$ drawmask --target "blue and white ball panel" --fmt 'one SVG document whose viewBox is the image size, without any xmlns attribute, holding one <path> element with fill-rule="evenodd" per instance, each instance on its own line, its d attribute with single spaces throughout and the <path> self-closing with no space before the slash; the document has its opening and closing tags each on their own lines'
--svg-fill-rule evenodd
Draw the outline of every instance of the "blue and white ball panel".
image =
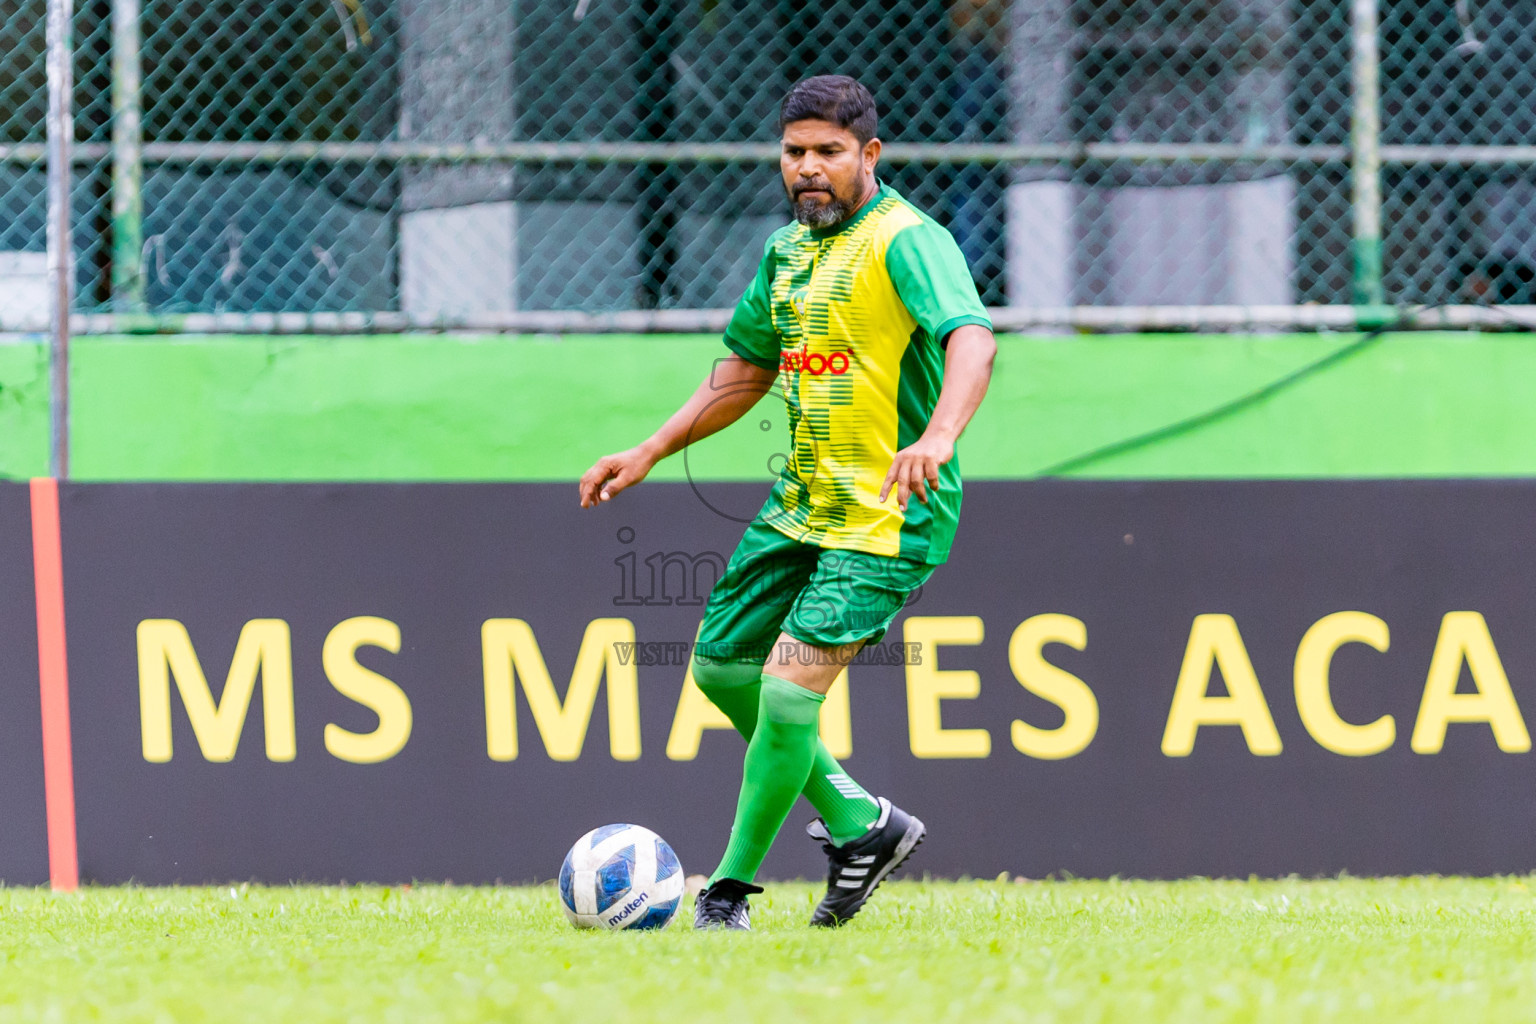
<svg viewBox="0 0 1536 1024">
<path fill-rule="evenodd" d="M 614 824 L 595 829 L 578 840 L 566 857 L 560 873 L 559 883 L 562 905 L 571 921 L 579 927 L 616 930 L 661 928 L 670 922 L 679 908 L 684 890 L 684 875 L 674 851 L 659 836 L 644 827 L 626 824 Z"/>
</svg>

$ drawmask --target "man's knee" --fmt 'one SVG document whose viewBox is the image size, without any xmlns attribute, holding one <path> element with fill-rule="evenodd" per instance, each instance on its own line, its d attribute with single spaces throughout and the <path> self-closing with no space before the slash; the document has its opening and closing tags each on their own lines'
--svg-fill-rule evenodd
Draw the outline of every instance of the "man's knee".
<svg viewBox="0 0 1536 1024">
<path fill-rule="evenodd" d="M 762 666 L 758 663 L 735 661 L 722 661 L 696 656 L 691 661 L 691 671 L 696 684 L 708 697 L 713 692 L 746 685 L 757 682 L 762 672 Z"/>
</svg>

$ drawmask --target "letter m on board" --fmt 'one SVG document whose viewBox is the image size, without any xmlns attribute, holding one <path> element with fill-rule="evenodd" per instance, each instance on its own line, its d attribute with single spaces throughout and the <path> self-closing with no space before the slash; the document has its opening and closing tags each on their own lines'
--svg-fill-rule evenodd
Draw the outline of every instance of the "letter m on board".
<svg viewBox="0 0 1536 1024">
<path fill-rule="evenodd" d="M 611 757 L 629 762 L 640 757 L 640 737 L 637 670 L 634 657 L 635 633 L 632 621 L 622 618 L 599 618 L 588 623 L 563 702 L 557 694 L 552 678 L 529 623 L 520 619 L 490 619 L 482 625 L 483 662 L 488 754 L 495 761 L 511 761 L 518 756 L 514 681 L 519 681 L 549 757 L 556 761 L 575 761 L 580 755 L 600 686 L 606 674 Z"/>
<path fill-rule="evenodd" d="M 215 699 L 184 624 L 168 619 L 142 620 L 137 629 L 140 704 L 143 754 L 146 761 L 160 763 L 172 760 L 172 723 L 170 682 L 173 677 L 204 758 L 215 763 L 232 761 L 257 684 L 261 680 L 266 754 L 271 761 L 292 761 L 296 755 L 290 632 L 287 622 L 277 619 L 257 619 L 246 622 L 241 631 L 219 699 Z"/>
</svg>

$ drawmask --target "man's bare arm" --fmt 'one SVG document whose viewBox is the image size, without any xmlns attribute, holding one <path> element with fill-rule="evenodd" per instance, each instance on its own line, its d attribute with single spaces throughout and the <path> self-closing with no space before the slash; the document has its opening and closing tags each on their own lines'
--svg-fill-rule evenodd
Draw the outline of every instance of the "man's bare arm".
<svg viewBox="0 0 1536 1024">
<path fill-rule="evenodd" d="M 761 368 L 733 354 L 718 362 L 689 399 L 647 440 L 634 448 L 602 457 L 582 478 L 579 487 L 581 507 L 588 508 L 608 500 L 624 489 L 643 480 L 656 463 L 692 444 L 725 428 L 747 413 L 770 388 L 778 371 Z"/>
<path fill-rule="evenodd" d="M 926 504 L 928 500 L 927 487 L 938 488 L 938 467 L 953 458 L 954 445 L 978 408 L 987 390 L 997 348 L 992 332 L 980 325 L 963 325 L 950 333 L 946 349 L 945 376 L 939 399 L 924 434 L 913 444 L 897 453 L 882 485 L 880 499 L 883 503 L 894 486 L 900 510 L 905 511 L 911 494 L 915 493 Z"/>
</svg>

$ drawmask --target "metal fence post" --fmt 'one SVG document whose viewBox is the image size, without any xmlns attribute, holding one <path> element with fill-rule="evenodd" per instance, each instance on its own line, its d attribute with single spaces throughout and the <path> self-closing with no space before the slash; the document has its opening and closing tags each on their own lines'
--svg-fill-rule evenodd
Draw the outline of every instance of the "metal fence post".
<svg viewBox="0 0 1536 1024">
<path fill-rule="evenodd" d="M 51 426 L 50 473 L 57 479 L 69 478 L 69 337 L 73 290 L 71 191 L 71 149 L 73 140 L 72 101 L 72 32 L 73 0 L 48 0 L 46 22 L 48 109 L 46 129 L 48 196 L 46 243 L 49 293 Z"/>
<path fill-rule="evenodd" d="M 1353 300 L 1358 305 L 1384 306 L 1381 203 L 1380 100 L 1378 21 L 1378 0 L 1352 0 L 1352 151 L 1351 170 L 1353 217 Z"/>
<path fill-rule="evenodd" d="M 143 167 L 141 114 L 142 74 L 140 39 L 140 0 L 114 0 L 112 28 L 112 246 L 111 283 L 114 310 L 131 312 L 145 309 L 145 282 L 142 270 L 143 251 L 142 196 Z"/>
</svg>

